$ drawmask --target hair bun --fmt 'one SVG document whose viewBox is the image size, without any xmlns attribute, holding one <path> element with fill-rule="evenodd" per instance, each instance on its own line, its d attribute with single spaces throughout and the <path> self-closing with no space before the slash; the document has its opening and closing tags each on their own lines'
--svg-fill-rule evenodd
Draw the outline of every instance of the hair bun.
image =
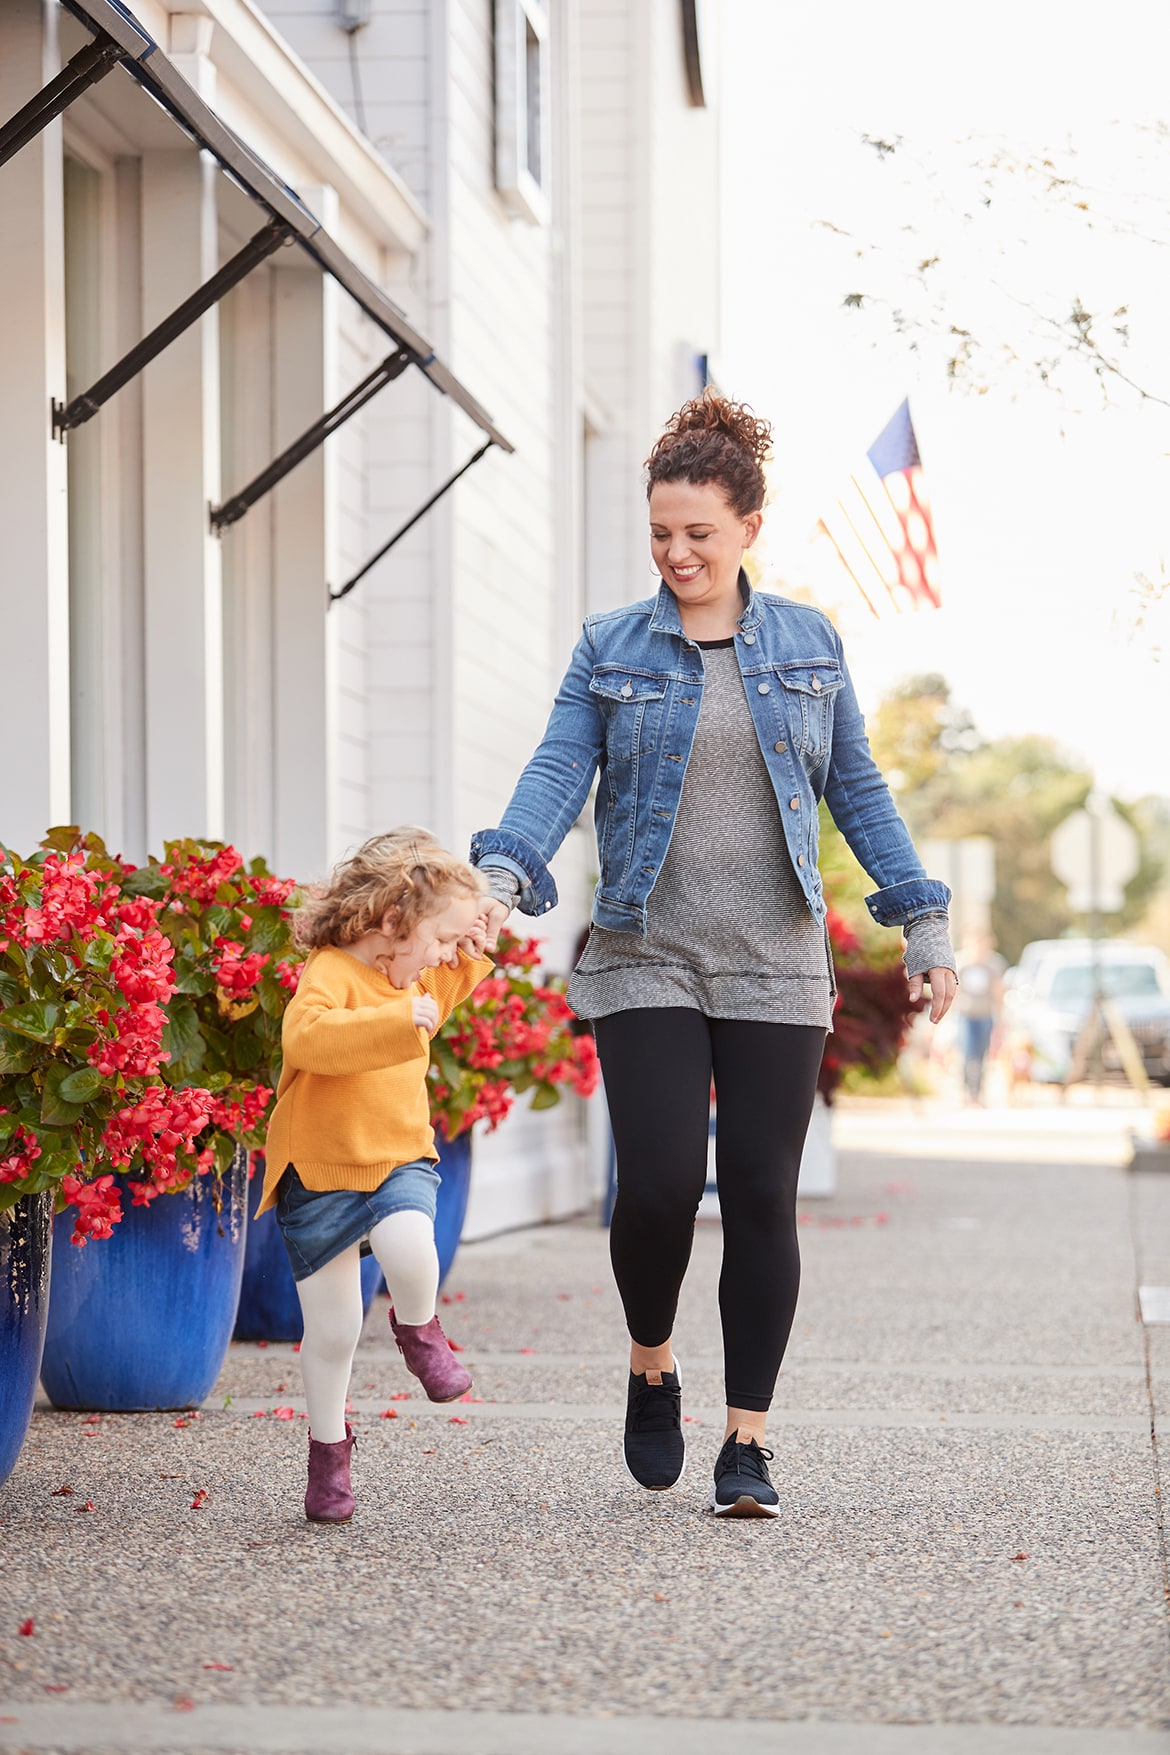
<svg viewBox="0 0 1170 1755">
<path fill-rule="evenodd" d="M 646 463 L 647 494 L 658 482 L 685 481 L 694 484 L 713 483 L 723 491 L 737 515 L 744 516 L 762 508 L 767 488 L 763 466 L 771 451 L 772 424 L 756 416 L 748 405 L 730 400 L 709 389 L 699 397 L 689 401 L 671 417 Z"/>
<path fill-rule="evenodd" d="M 722 433 L 749 453 L 756 462 L 762 465 L 771 454 L 772 424 L 756 416 L 749 405 L 726 398 L 711 390 L 705 390 L 701 396 L 686 403 L 668 422 L 659 444 L 690 433 Z"/>
</svg>

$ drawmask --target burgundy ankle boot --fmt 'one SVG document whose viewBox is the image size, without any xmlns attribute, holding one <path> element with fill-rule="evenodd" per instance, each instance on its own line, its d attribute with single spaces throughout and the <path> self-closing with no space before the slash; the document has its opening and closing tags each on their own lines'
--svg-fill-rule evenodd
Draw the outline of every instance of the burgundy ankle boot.
<svg viewBox="0 0 1170 1755">
<path fill-rule="evenodd" d="M 350 1426 L 346 1423 L 344 1440 L 328 1443 L 309 1438 L 308 1485 L 305 1497 L 305 1515 L 311 1521 L 325 1523 L 339 1523 L 351 1520 L 355 1506 L 350 1477 L 350 1454 L 356 1441 Z"/>
<path fill-rule="evenodd" d="M 389 1314 L 393 1333 L 408 1370 L 421 1382 L 430 1400 L 441 1403 L 453 1401 L 469 1391 L 472 1384 L 471 1376 L 455 1357 L 443 1332 L 437 1315 L 424 1325 L 408 1325 L 397 1322 L 392 1305 Z"/>
</svg>

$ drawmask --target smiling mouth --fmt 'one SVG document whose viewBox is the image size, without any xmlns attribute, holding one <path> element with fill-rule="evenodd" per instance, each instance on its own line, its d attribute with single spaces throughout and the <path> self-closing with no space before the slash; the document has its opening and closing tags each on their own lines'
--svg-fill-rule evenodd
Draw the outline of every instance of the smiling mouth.
<svg viewBox="0 0 1170 1755">
<path fill-rule="evenodd" d="M 702 570 L 700 565 L 681 568 L 671 567 L 672 575 L 681 582 L 686 582 L 694 578 Z"/>
</svg>

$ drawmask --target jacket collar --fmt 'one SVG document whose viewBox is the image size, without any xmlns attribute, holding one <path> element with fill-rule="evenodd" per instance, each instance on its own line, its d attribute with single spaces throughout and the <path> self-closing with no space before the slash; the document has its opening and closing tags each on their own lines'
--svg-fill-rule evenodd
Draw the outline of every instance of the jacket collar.
<svg viewBox="0 0 1170 1755">
<path fill-rule="evenodd" d="M 676 597 L 664 581 L 658 592 L 649 626 L 651 631 L 668 633 L 680 637 L 684 635 Z M 763 605 L 752 587 L 746 571 L 741 568 L 737 579 L 743 608 L 736 624 L 740 632 L 754 631 L 763 619 Z"/>
</svg>

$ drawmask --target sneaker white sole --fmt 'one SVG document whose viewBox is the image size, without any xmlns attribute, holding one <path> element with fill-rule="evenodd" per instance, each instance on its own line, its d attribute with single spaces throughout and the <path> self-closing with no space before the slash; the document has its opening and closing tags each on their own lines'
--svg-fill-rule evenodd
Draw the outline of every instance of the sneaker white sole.
<svg viewBox="0 0 1170 1755">
<path fill-rule="evenodd" d="M 634 1475 L 626 1459 L 623 1445 L 623 1463 L 630 1478 L 634 1483 L 644 1490 L 651 1491 L 668 1491 L 673 1489 L 682 1479 L 686 1472 L 688 1460 L 684 1438 L 683 1462 L 678 1475 L 674 1481 L 657 1486 L 648 1487 Z M 681 1392 L 682 1384 L 681 1367 L 676 1357 L 674 1363 L 674 1370 Z"/>
<path fill-rule="evenodd" d="M 741 1495 L 733 1502 L 722 1504 L 717 1501 L 715 1488 L 713 1484 L 709 1494 L 708 1505 L 716 1516 L 774 1518 L 779 1516 L 781 1506 L 764 1504 L 749 1495 Z"/>
</svg>

